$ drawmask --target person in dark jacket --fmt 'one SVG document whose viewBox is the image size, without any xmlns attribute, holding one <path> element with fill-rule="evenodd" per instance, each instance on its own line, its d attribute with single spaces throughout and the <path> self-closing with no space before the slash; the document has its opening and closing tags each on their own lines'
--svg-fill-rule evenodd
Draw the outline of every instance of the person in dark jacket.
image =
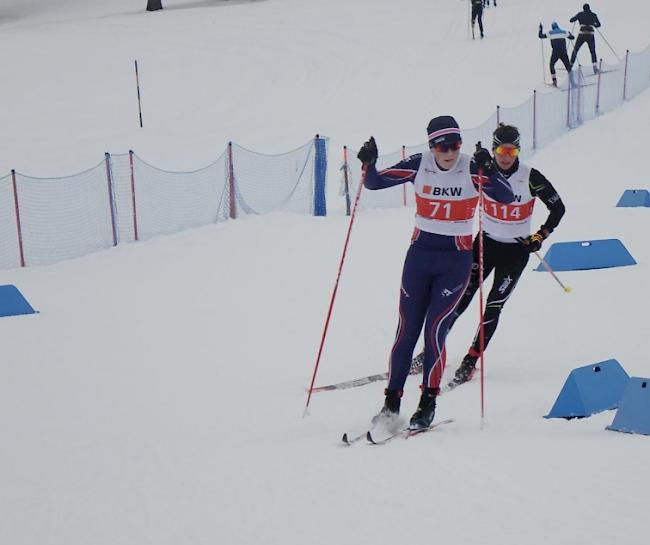
<svg viewBox="0 0 650 545">
<path fill-rule="evenodd" d="M 543 242 L 559 224 L 565 212 L 565 206 L 556 190 L 543 174 L 519 161 L 520 137 L 519 130 L 515 126 L 501 124 L 494 132 L 492 148 L 496 170 L 509 181 L 515 194 L 515 201 L 508 205 L 497 204 L 486 194 L 484 207 L 483 254 L 484 279 L 494 272 L 494 280 L 486 301 L 482 322 L 484 329 L 483 351 L 487 347 L 497 328 L 501 311 L 515 288 L 532 252 L 540 250 Z M 479 286 L 479 240 L 477 235 L 473 243 L 474 259 L 470 281 L 451 319 L 450 330 L 456 320 L 468 307 Z M 473 375 L 481 347 L 479 327 L 468 351 L 449 386 L 453 387 L 470 379 Z M 538 231 L 531 234 L 533 208 L 537 199 L 541 200 L 550 213 Z"/>
<path fill-rule="evenodd" d="M 549 38 L 551 43 L 552 51 L 550 62 L 550 72 L 552 77 L 553 85 L 557 87 L 557 81 L 555 67 L 558 60 L 562 61 L 567 71 L 571 73 L 571 64 L 569 60 L 566 44 L 567 39 L 572 40 L 576 38 L 570 33 L 560 28 L 557 22 L 552 22 L 551 29 L 548 33 L 543 33 L 543 26 L 540 22 L 538 36 L 541 39 Z"/>
<path fill-rule="evenodd" d="M 482 18 L 483 10 L 483 0 L 471 0 L 472 9 L 471 14 L 472 35 L 474 38 L 474 28 L 476 20 L 478 19 L 480 34 L 481 39 L 484 38 L 484 31 Z"/>
<path fill-rule="evenodd" d="M 592 64 L 594 73 L 598 73 L 597 58 L 595 44 L 595 29 L 599 28 L 601 24 L 596 14 L 590 10 L 590 4 L 583 4 L 583 11 L 578 13 L 569 20 L 572 23 L 577 21 L 580 25 L 580 29 L 570 60 L 572 67 L 574 64 L 579 50 L 585 42 L 588 46 L 590 51 Z"/>
</svg>

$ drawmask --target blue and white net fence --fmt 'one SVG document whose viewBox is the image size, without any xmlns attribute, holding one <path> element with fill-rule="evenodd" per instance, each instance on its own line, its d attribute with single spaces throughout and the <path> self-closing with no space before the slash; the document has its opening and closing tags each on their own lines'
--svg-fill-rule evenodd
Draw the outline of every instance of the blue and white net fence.
<svg viewBox="0 0 650 545">
<path fill-rule="evenodd" d="M 571 75 L 556 89 L 540 92 L 535 91 L 529 99 L 514 107 L 497 106 L 497 112 L 479 126 L 471 129 L 460 129 L 463 141 L 462 151 L 469 154 L 473 153 L 476 142 L 480 141 L 484 147 L 490 147 L 493 131 L 499 123 L 513 124 L 519 128 L 521 135 L 521 156 L 526 158 L 572 129 L 598 116 L 619 106 L 650 86 L 650 45 L 639 53 L 626 52 L 626 58 L 615 65 L 602 64 L 600 72 L 594 73 L 591 67 L 576 67 Z M 358 209 L 387 208 L 414 205 L 412 183 L 378 191 L 362 190 Z M 429 152 L 427 144 L 422 144 L 382 155 L 377 160 L 378 169 L 389 167 L 399 162 L 403 157 L 412 154 Z M 356 157 L 356 151 L 350 150 L 348 163 L 349 197 L 356 195 L 361 171 L 361 164 Z"/>
<path fill-rule="evenodd" d="M 80 256 L 119 244 L 177 232 L 185 229 L 207 225 L 243 215 L 284 211 L 320 215 L 326 214 L 325 193 L 327 138 L 317 137 L 298 149 L 279 155 L 260 154 L 232 144 L 210 165 L 191 172 L 174 172 L 155 167 L 133 153 L 109 156 L 97 166 L 79 174 L 58 178 L 36 178 L 17 173 L 13 176 L 0 177 L 0 269 L 21 267 L 21 245 L 25 266 L 49 264 Z"/>
</svg>

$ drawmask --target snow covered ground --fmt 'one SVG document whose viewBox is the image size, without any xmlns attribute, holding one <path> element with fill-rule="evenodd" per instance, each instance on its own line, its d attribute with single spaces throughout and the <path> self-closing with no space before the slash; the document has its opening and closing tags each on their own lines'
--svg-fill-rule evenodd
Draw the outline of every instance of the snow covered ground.
<svg viewBox="0 0 650 545">
<path fill-rule="evenodd" d="M 164 544 L 298 544 L 432 542 L 451 544 L 646 544 L 649 437 L 605 432 L 613 412 L 571 422 L 544 419 L 572 368 L 616 357 L 630 375 L 650 377 L 646 350 L 649 210 L 614 208 L 624 188 L 650 188 L 645 171 L 649 134 L 650 92 L 646 93 L 551 144 L 529 160 L 553 182 L 567 205 L 567 215 L 550 241 L 620 238 L 638 262 L 636 267 L 559 274 L 574 290 L 566 295 L 549 275 L 528 270 L 503 313 L 500 327 L 486 354 L 486 417 L 481 427 L 479 383 L 471 383 L 441 398 L 437 418 L 455 417 L 455 423 L 423 437 L 379 448 L 338 446 L 342 431 L 363 425 L 381 407 L 383 384 L 313 395 L 309 417 L 301 416 L 347 225 L 346 217 L 313 218 L 281 213 L 235 221 L 118 248 L 52 266 L 0 272 L 0 284 L 15 283 L 41 314 L 0 320 L 0 430 L 0 543 L 13 545 Z M 453 113 L 465 127 L 480 124 L 498 104 L 517 104 L 541 85 L 541 57 L 536 25 L 558 20 L 565 28 L 582 3 L 506 1 L 485 11 L 486 40 L 467 41 L 467 5 L 457 0 L 366 0 L 166 1 L 163 12 L 144 13 L 145 0 L 84 1 L 0 0 L 1 175 L 11 168 L 37 176 L 71 174 L 96 163 L 103 153 L 134 149 L 160 168 L 194 169 L 214 159 L 229 139 L 261 152 L 275 153 L 294 148 L 317 132 L 332 137 L 331 147 L 360 144 L 372 132 L 385 152 L 424 141 L 426 124 L 433 115 Z M 413 222 L 411 210 L 366 211 L 357 218 L 318 380 L 321 384 L 383 371 L 394 335 L 399 277 Z M 638 0 L 591 4 L 617 54 L 646 47 L 650 4 Z M 457 366 L 471 339 L 479 312 L 473 305 L 448 336 L 449 372 Z M 145 129 L 138 128 L 133 68 L 135 57 L 141 65 Z M 409 416 L 417 403 L 418 377 L 409 379 L 403 413 Z M 544 207 L 537 207 L 535 225 L 544 221 Z M 600 54 L 612 54 L 600 41 Z"/>
</svg>

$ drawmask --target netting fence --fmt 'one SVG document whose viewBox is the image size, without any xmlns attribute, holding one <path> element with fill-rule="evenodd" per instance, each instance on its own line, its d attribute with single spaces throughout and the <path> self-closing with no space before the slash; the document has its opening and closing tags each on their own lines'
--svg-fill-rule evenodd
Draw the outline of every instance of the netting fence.
<svg viewBox="0 0 650 545">
<path fill-rule="evenodd" d="M 543 92 L 534 91 L 531 97 L 515 107 L 497 106 L 494 113 L 478 127 L 462 130 L 462 151 L 469 154 L 473 153 L 476 142 L 481 141 L 486 148 L 490 146 L 493 131 L 500 122 L 517 126 L 521 134 L 521 158 L 529 157 L 535 152 L 569 131 L 592 119 L 621 105 L 650 86 L 650 46 L 638 53 L 627 51 L 624 59 L 615 65 L 600 64 L 600 70 L 593 75 L 590 68 L 584 71 L 578 66 L 559 88 Z M 358 206 L 359 210 L 375 208 L 390 208 L 413 205 L 414 199 L 412 184 L 405 184 L 385 190 L 373 191 L 363 189 Z M 346 196 L 346 203 L 352 201 L 357 192 L 361 170 L 361 163 L 356 157 L 356 151 L 346 150 L 344 162 L 340 168 L 345 189 L 341 192 Z M 418 146 L 404 147 L 399 151 L 379 156 L 377 163 L 377 169 L 389 167 L 411 154 L 429 152 L 428 144 L 424 143 Z"/>
<path fill-rule="evenodd" d="M 134 153 L 112 155 L 107 153 L 103 161 L 87 171 L 66 177 L 54 178 L 35 178 L 14 171 L 0 180 L 0 269 L 24 266 L 46 265 L 126 243 L 181 231 L 247 215 L 283 211 L 326 216 L 325 186 L 328 139 L 318 136 L 298 149 L 279 155 L 263 155 L 230 143 L 220 157 L 206 167 L 190 172 L 173 172 L 160 169 L 148 163 Z"/>
<path fill-rule="evenodd" d="M 14 171 L 0 179 L 0 269 L 51 264 L 114 246 L 248 215 L 285 211 L 322 216 L 327 214 L 326 191 L 328 138 L 317 136 L 298 149 L 279 155 L 264 155 L 230 143 L 220 157 L 206 167 L 190 172 L 170 172 L 149 164 L 133 152 L 106 156 L 97 166 L 75 175 L 57 178 L 35 178 Z M 489 145 L 492 132 L 499 122 L 514 124 L 521 130 L 522 158 L 527 157 L 575 127 L 619 106 L 650 86 L 650 46 L 638 53 L 628 52 L 617 65 L 600 65 L 599 73 L 586 75 L 580 67 L 557 89 L 534 93 L 527 100 L 514 107 L 498 106 L 489 118 L 477 127 L 462 130 L 464 152 L 471 153 L 477 140 Z M 375 191 L 362 190 L 359 209 L 413 206 L 414 198 L 411 183 L 385 190 Z M 359 184 L 361 166 L 354 151 L 345 149 L 345 161 L 340 169 L 348 213 Z M 428 151 L 427 143 L 379 156 L 378 168 L 387 167 L 414 153 Z"/>
</svg>

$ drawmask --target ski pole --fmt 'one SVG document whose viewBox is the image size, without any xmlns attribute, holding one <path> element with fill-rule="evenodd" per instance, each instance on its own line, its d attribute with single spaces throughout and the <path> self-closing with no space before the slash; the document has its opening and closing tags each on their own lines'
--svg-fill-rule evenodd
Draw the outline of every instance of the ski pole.
<svg viewBox="0 0 650 545">
<path fill-rule="evenodd" d="M 303 417 L 307 416 L 309 404 L 314 390 L 314 386 L 325 341 L 333 308 L 342 271 L 346 255 L 352 229 L 362 189 L 364 185 L 366 174 L 366 167 L 364 166 L 362 170 L 362 174 L 359 183 L 351 215 L 341 257 L 333 291 L 331 297 L 319 348 L 315 365 L 309 389 Z"/>
<path fill-rule="evenodd" d="M 543 80 L 544 84 L 547 84 L 545 73 L 546 66 L 545 65 L 544 44 L 543 39 L 540 39 L 541 52 L 542 64 Z"/>
<path fill-rule="evenodd" d="M 349 175 L 348 153 L 347 146 L 344 146 L 343 150 L 344 152 L 344 162 L 342 167 L 344 179 L 344 186 L 346 206 L 346 215 L 350 216 L 351 212 L 350 208 Z"/>
<path fill-rule="evenodd" d="M 571 292 L 571 288 L 569 286 L 565 286 L 560 280 L 550 266 L 546 260 L 536 251 L 532 253 L 534 253 L 546 269 L 563 289 L 567 293 Z"/>
<path fill-rule="evenodd" d="M 141 106 L 141 98 L 139 81 L 138 64 L 137 60 L 135 60 L 135 71 L 136 79 L 137 93 L 138 105 L 139 117 L 140 127 L 142 128 L 143 126 Z"/>
<path fill-rule="evenodd" d="M 484 357 L 485 340 L 484 323 L 484 299 L 483 292 L 484 270 L 484 265 L 483 224 L 483 213 L 484 203 L 483 180 L 483 169 L 479 168 L 478 172 L 479 182 L 479 278 L 479 310 L 480 314 L 479 331 L 480 367 L 480 387 L 481 409 L 481 429 L 483 426 L 485 412 L 484 407 L 484 380 L 485 370 Z M 479 141 L 476 148 L 481 146 Z"/>
<path fill-rule="evenodd" d="M 572 55 L 575 48 L 575 44 L 576 40 L 575 39 L 573 40 L 569 40 L 572 42 L 571 47 Z M 571 29 L 570 33 L 572 36 L 575 28 L 576 22 L 576 21 L 574 21 Z"/>
<path fill-rule="evenodd" d="M 553 277 L 563 289 L 567 293 L 571 292 L 571 288 L 569 286 L 565 286 L 559 279 L 550 266 L 546 260 L 536 251 L 533 252 L 540 261 L 545 268 Z M 518 242 L 523 244 L 526 239 L 525 237 L 515 237 Z"/>
<path fill-rule="evenodd" d="M 615 56 L 619 62 L 622 62 L 620 57 L 617 55 L 615 51 L 604 36 L 601 31 L 597 28 L 596 29 L 602 38 Z"/>
</svg>

